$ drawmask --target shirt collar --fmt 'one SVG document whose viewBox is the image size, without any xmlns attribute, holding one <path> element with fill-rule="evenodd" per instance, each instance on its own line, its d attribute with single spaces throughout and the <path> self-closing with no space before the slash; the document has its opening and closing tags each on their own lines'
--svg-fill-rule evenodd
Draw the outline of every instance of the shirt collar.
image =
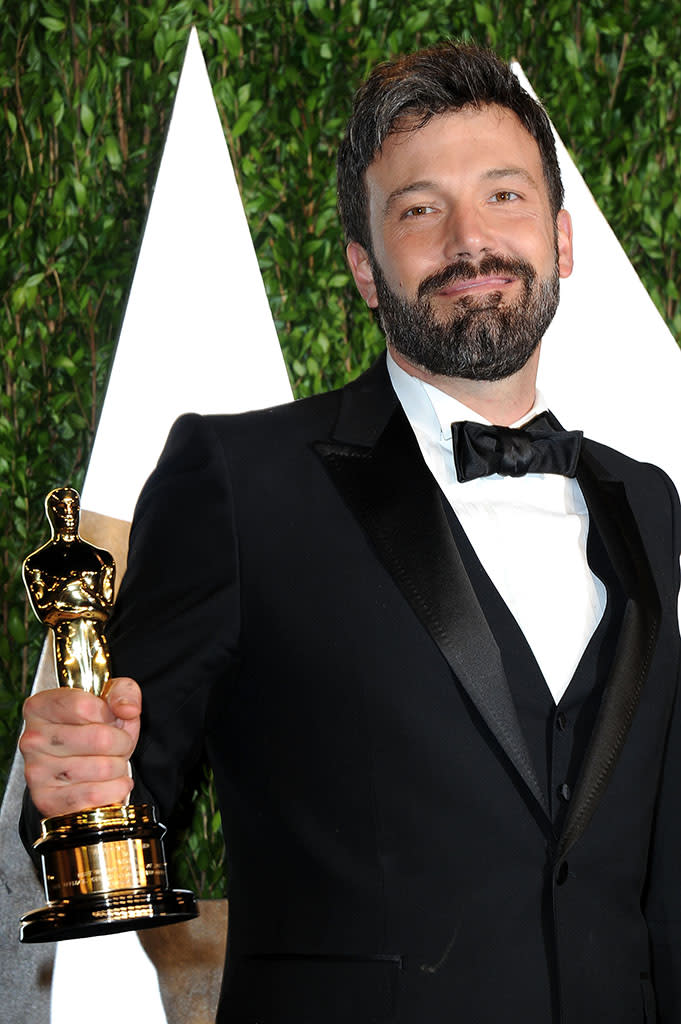
<svg viewBox="0 0 681 1024">
<path fill-rule="evenodd" d="M 387 354 L 387 368 L 395 392 L 408 418 L 413 425 L 432 437 L 446 443 L 451 442 L 451 423 L 467 420 L 485 424 L 490 422 L 478 413 L 439 389 L 410 374 L 397 364 L 388 349 Z M 511 426 L 520 427 L 538 414 L 549 408 L 541 393 L 537 389 L 533 407 Z"/>
</svg>

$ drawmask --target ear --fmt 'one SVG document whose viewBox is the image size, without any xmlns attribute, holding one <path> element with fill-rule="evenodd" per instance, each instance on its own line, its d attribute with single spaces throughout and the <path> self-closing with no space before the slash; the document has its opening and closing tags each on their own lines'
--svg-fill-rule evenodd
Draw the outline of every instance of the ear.
<svg viewBox="0 0 681 1024">
<path fill-rule="evenodd" d="M 566 210 L 562 209 L 558 213 L 556 221 L 557 236 L 558 269 L 560 278 L 566 278 L 570 276 L 573 268 L 572 223 L 570 215 Z"/>
<path fill-rule="evenodd" d="M 377 308 L 378 302 L 373 276 L 367 251 L 358 243 L 353 241 L 348 244 L 346 251 L 347 259 L 356 285 L 361 295 L 370 308 Z"/>
</svg>

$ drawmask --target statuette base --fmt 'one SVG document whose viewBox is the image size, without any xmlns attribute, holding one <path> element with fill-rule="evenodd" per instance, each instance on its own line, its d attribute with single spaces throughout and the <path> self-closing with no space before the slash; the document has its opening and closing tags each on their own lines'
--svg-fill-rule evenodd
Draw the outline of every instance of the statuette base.
<svg viewBox="0 0 681 1024">
<path fill-rule="evenodd" d="M 34 845 L 41 853 L 47 905 L 22 917 L 20 938 L 23 943 L 54 941 L 164 925 L 194 918 L 198 912 L 195 897 L 190 891 L 169 889 L 162 839 L 165 829 L 156 819 L 153 807 L 146 805 L 110 806 L 48 818 L 42 821 L 42 836 Z"/>
</svg>

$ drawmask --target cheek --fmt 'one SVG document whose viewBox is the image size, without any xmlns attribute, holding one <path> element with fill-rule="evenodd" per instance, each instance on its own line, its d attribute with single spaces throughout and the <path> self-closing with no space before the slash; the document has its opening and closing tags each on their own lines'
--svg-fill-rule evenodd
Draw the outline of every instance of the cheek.
<svg viewBox="0 0 681 1024">
<path fill-rule="evenodd" d="M 539 225 L 536 221 L 527 225 L 527 229 L 521 236 L 523 247 L 527 253 L 527 258 L 532 259 L 536 267 L 551 271 L 555 265 L 556 257 L 556 237 L 552 225 Z"/>
<path fill-rule="evenodd" d="M 377 259 L 388 285 L 395 291 L 407 289 L 411 271 L 414 265 L 414 259 L 412 253 L 401 246 L 389 246 L 375 253 Z"/>
<path fill-rule="evenodd" d="M 393 247 L 384 258 L 383 265 L 386 278 L 393 287 L 409 294 L 414 294 L 422 280 L 443 268 L 446 263 L 446 256 L 429 241 L 411 236 Z"/>
</svg>

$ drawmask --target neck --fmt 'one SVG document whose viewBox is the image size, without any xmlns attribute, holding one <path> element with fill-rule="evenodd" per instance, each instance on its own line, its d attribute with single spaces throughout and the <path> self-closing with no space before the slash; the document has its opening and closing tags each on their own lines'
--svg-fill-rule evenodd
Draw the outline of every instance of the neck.
<svg viewBox="0 0 681 1024">
<path fill-rule="evenodd" d="M 449 377 L 430 373 L 424 368 L 411 363 L 390 345 L 390 353 L 395 362 L 409 374 L 441 390 L 496 425 L 507 426 L 517 421 L 531 409 L 535 401 L 539 348 L 535 351 L 523 368 L 512 376 L 496 381 L 471 380 L 457 377 Z"/>
</svg>

